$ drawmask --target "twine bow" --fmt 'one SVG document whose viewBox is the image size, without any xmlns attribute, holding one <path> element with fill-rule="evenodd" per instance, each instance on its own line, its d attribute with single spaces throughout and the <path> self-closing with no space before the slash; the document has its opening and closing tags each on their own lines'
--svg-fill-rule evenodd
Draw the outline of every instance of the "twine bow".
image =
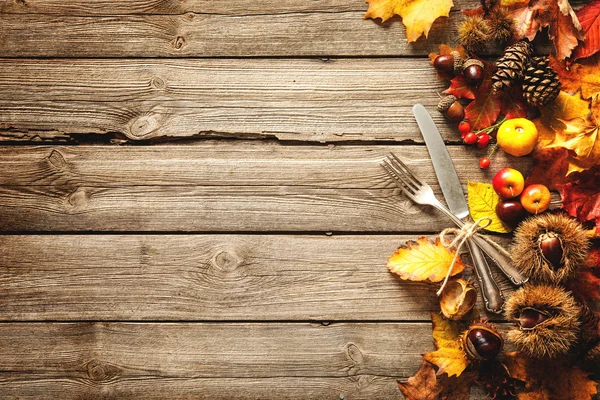
<svg viewBox="0 0 600 400">
<path fill-rule="evenodd" d="M 488 217 L 483 217 L 472 223 L 467 223 L 461 228 L 447 228 L 440 232 L 439 237 L 442 244 L 447 248 L 455 248 L 455 254 L 441 287 L 436 294 L 440 296 L 448 281 L 451 275 L 452 271 L 460 252 L 466 241 L 479 231 L 485 228 L 491 224 L 492 219 Z M 447 246 L 446 235 L 451 234 L 455 236 L 453 240 Z M 484 225 L 481 224 L 483 221 Z"/>
</svg>

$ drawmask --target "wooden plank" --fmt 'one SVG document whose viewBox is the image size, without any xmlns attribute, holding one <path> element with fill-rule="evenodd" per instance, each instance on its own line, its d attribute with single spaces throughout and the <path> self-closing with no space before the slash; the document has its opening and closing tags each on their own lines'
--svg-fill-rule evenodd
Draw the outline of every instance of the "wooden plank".
<svg viewBox="0 0 600 400">
<path fill-rule="evenodd" d="M 197 137 L 275 138 L 282 140 L 321 142 L 360 141 L 423 142 L 410 108 L 418 101 L 430 109 L 446 140 L 460 140 L 457 131 L 435 108 L 445 84 L 436 77 L 427 59 L 399 59 L 281 60 L 234 60 L 0 60 L 0 140 L 20 141 L 43 140 L 77 140 L 84 134 L 123 138 L 131 141 Z"/>
<path fill-rule="evenodd" d="M 4 343 L 0 348 L 0 395 L 6 399 L 108 399 L 188 399 L 193 398 L 228 399 L 341 399 L 377 399 L 399 398 L 396 378 L 406 378 L 418 370 L 422 353 L 432 350 L 431 329 L 428 323 L 333 324 L 329 326 L 302 323 L 292 324 L 127 324 L 120 323 L 31 324 L 0 324 L 0 334 Z"/>
<path fill-rule="evenodd" d="M 436 194 L 441 195 L 426 148 L 422 146 L 285 146 L 260 143 L 219 143 L 191 146 L 127 147 L 102 146 L 86 147 L 0 147 L 0 231 L 168 231 L 221 232 L 297 231 L 396 232 L 438 232 L 449 225 L 446 217 L 430 208 L 417 206 L 402 196 L 378 164 L 392 151 L 407 161 L 417 174 L 430 183 Z M 451 146 L 450 150 L 462 182 L 466 185 L 467 180 L 488 181 L 497 169 L 510 165 L 526 171 L 531 159 L 508 159 L 499 153 L 491 169 L 482 172 L 477 165 L 478 156 L 485 153 L 461 146 Z"/>
<path fill-rule="evenodd" d="M 3 28 L 0 37 L 0 54 L 5 57 L 30 57 L 47 56 L 70 57 L 178 57 L 190 56 L 209 57 L 234 56 L 387 56 L 426 55 L 440 43 L 454 41 L 461 18 L 457 10 L 452 12 L 453 18 L 442 18 L 434 23 L 427 42 L 423 38 L 414 44 L 407 44 L 404 27 L 398 17 L 382 26 L 373 20 L 362 20 L 368 4 L 353 0 L 321 2 L 308 2 L 300 0 L 281 2 L 276 0 L 257 2 L 246 0 L 229 4 L 223 1 L 211 2 L 198 1 L 189 7 L 185 2 L 167 1 L 147 6 L 136 4 L 130 7 L 109 2 L 92 2 L 92 6 L 78 2 L 73 9 L 49 0 L 31 6 L 10 0 L 3 0 L 0 24 Z M 476 5 L 476 1 L 469 0 L 469 5 Z M 147 10 L 139 13 L 140 7 Z"/>
<path fill-rule="evenodd" d="M 34 235 L 19 236 L 1 235 L 0 244 L 0 320 L 319 320 L 428 320 L 430 310 L 439 309 L 436 295 L 437 285 L 402 281 L 387 271 L 385 266 L 388 258 L 401 243 L 417 237 L 406 235 L 347 236 L 231 235 Z M 502 287 L 507 295 L 513 290 L 509 283 L 504 282 Z"/>
</svg>

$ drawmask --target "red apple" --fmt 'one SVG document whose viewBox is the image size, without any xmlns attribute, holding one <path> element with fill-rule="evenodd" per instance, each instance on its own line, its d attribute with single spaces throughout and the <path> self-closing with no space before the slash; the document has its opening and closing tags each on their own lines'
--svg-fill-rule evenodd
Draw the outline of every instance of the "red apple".
<svg viewBox="0 0 600 400">
<path fill-rule="evenodd" d="M 521 195 L 520 201 L 522 205 L 529 213 L 536 214 L 543 212 L 547 210 L 550 204 L 551 198 L 551 194 L 548 188 L 541 184 L 534 184 L 528 186 Z"/>
<path fill-rule="evenodd" d="M 498 217 L 504 222 L 511 227 L 515 227 L 525 218 L 527 214 L 521 203 L 517 200 L 506 200 L 498 202 L 495 210 Z"/>
<path fill-rule="evenodd" d="M 514 198 L 520 195 L 524 187 L 524 177 L 519 171 L 511 168 L 503 168 L 496 174 L 492 180 L 493 187 L 497 194 L 503 199 L 507 199 Z"/>
</svg>

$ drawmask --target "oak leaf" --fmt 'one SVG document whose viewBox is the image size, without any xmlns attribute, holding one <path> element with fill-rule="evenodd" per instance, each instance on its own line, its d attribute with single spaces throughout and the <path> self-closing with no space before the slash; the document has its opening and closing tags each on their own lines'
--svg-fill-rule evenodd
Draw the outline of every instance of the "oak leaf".
<svg viewBox="0 0 600 400">
<path fill-rule="evenodd" d="M 550 361 L 530 358 L 521 353 L 514 352 L 506 354 L 506 364 L 513 378 L 525 383 L 525 389 L 518 394 L 518 400 L 591 400 L 593 395 L 597 393 L 596 384 L 593 380 L 589 379 L 589 374 L 578 367 L 571 365 L 569 361 L 561 359 Z"/>
<path fill-rule="evenodd" d="M 514 2 L 509 7 L 509 14 L 514 20 L 515 40 L 526 38 L 532 41 L 540 30 L 547 27 L 549 36 L 553 41 L 557 56 L 559 60 L 563 60 L 571 55 L 572 51 L 578 44 L 578 40 L 583 40 L 584 36 L 581 32 L 581 25 L 574 11 L 567 0 L 532 0 L 526 3 L 522 2 Z"/>
<path fill-rule="evenodd" d="M 455 256 L 456 251 L 443 246 L 439 238 L 433 242 L 425 237 L 421 237 L 414 241 L 408 241 L 405 245 L 400 247 L 388 260 L 387 266 L 390 271 L 400 276 L 399 278 L 414 281 L 422 281 L 439 282 L 444 279 Z M 466 266 L 458 255 L 450 275 L 455 275 L 463 271 Z"/>
<path fill-rule="evenodd" d="M 500 199 L 498 195 L 490 184 L 468 181 L 468 202 L 471 216 L 475 222 L 481 218 L 490 218 L 491 222 L 485 229 L 489 231 L 504 233 L 510 232 L 512 229 L 501 221 L 496 214 L 495 209 Z"/>
<path fill-rule="evenodd" d="M 439 17 L 443 16 L 448 17 L 450 10 L 454 5 L 452 0 L 367 0 L 369 7 L 363 18 L 380 18 L 383 22 L 395 15 L 399 15 L 402 19 L 403 24 L 406 26 L 406 35 L 409 42 L 414 42 L 422 35 L 428 36 L 429 31 L 434 21 Z"/>
<path fill-rule="evenodd" d="M 449 320 L 435 313 L 431 313 L 433 328 L 434 343 L 437 350 L 423 355 L 424 359 L 439 367 L 437 373 L 439 375 L 446 373 L 449 377 L 461 375 L 470 363 L 461 347 L 460 336 L 462 329 L 462 325 L 458 322 Z"/>
<path fill-rule="evenodd" d="M 557 74 L 562 85 L 562 89 L 569 93 L 574 93 L 580 90 L 584 99 L 588 99 L 600 93 L 600 53 L 589 58 L 584 59 L 572 64 L 567 68 L 565 64 L 554 57 L 550 55 L 550 64 Z"/>
<path fill-rule="evenodd" d="M 582 27 L 582 31 L 585 35 L 585 40 L 579 44 L 577 48 L 573 51 L 572 59 L 575 60 L 588 57 L 600 51 L 600 0 L 596 0 L 591 3 L 584 6 L 576 12 L 577 17 Z"/>
</svg>

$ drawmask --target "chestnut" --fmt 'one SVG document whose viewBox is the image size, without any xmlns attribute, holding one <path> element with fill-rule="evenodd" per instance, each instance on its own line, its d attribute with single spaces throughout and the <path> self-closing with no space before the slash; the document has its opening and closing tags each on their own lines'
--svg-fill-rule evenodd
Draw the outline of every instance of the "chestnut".
<svg viewBox="0 0 600 400">
<path fill-rule="evenodd" d="M 519 325 L 522 330 L 527 330 L 532 329 L 549 318 L 548 314 L 535 309 L 536 308 L 526 307 L 521 310 L 519 318 Z"/>
<path fill-rule="evenodd" d="M 490 360 L 496 357 L 503 349 L 504 341 L 501 334 L 497 331 L 493 325 L 486 323 L 476 323 L 471 325 L 467 331 L 463 334 L 462 339 L 463 348 L 468 358 L 472 360 Z"/>
<path fill-rule="evenodd" d="M 547 232 L 542 234 L 538 237 L 538 241 L 539 250 L 544 260 L 548 262 L 551 266 L 556 267 L 560 267 L 563 263 L 564 251 L 563 243 L 561 237 L 557 233 L 553 232 Z"/>
</svg>

